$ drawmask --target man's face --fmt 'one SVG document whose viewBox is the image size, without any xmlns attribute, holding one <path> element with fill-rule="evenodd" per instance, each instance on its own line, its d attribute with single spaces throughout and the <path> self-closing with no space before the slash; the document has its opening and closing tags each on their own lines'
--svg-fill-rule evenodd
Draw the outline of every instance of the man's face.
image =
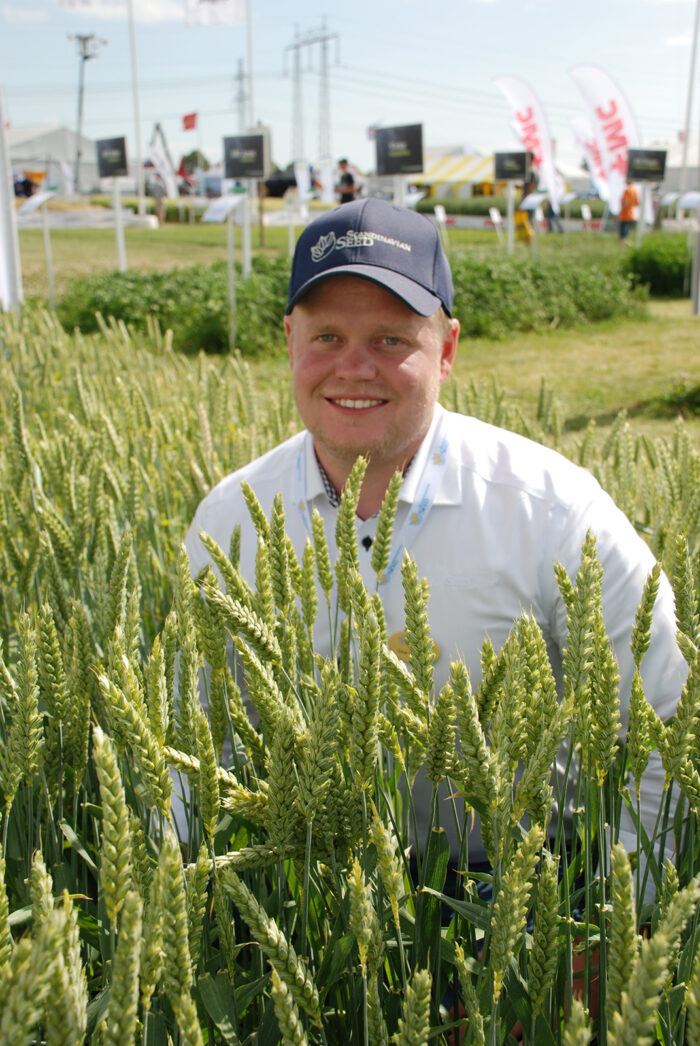
<svg viewBox="0 0 700 1046">
<path fill-rule="evenodd" d="M 431 424 L 440 386 L 450 373 L 457 346 L 459 324 L 439 312 L 431 317 L 420 316 L 387 290 L 362 278 L 340 275 L 323 280 L 306 295 L 285 320 L 295 399 L 302 419 L 313 436 L 318 457 L 329 473 L 346 472 L 360 453 L 369 456 L 373 465 L 405 466 L 416 451 Z"/>
</svg>

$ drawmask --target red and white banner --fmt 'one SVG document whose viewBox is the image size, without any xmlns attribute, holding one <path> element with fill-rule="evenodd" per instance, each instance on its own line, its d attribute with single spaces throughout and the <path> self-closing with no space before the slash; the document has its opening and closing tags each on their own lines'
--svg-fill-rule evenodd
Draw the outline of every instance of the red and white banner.
<svg viewBox="0 0 700 1046">
<path fill-rule="evenodd" d="M 594 188 L 601 200 L 607 201 L 609 194 L 607 178 L 600 150 L 589 119 L 584 115 L 571 117 L 571 124 L 577 143 L 583 152 Z"/>
<path fill-rule="evenodd" d="M 187 24 L 237 23 L 244 22 L 246 18 L 246 0 L 185 0 L 185 12 Z"/>
<path fill-rule="evenodd" d="M 628 154 L 629 148 L 640 148 L 640 138 L 635 118 L 627 100 L 617 84 L 604 70 L 592 65 L 581 65 L 571 68 L 570 73 L 584 99 L 593 132 L 601 158 L 608 186 L 608 207 L 613 216 L 619 213 L 626 180 Z"/>
<path fill-rule="evenodd" d="M 527 83 L 518 77 L 508 76 L 500 76 L 493 80 L 502 91 L 512 106 L 514 114 L 514 129 L 522 144 L 523 149 L 533 154 L 533 165 L 537 172 L 539 188 L 547 192 L 555 213 L 559 213 L 563 186 L 560 178 L 555 169 L 553 145 L 545 113 L 537 97 Z"/>
<path fill-rule="evenodd" d="M 182 118 L 183 131 L 196 130 L 198 113 L 194 111 L 193 113 L 185 114 Z"/>
</svg>

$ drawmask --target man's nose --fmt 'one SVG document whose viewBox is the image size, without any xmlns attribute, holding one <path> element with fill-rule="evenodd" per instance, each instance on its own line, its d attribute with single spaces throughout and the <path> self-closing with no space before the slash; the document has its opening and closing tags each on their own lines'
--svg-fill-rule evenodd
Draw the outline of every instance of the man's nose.
<svg viewBox="0 0 700 1046">
<path fill-rule="evenodd" d="M 338 357 L 336 369 L 336 375 L 351 379 L 367 380 L 373 378 L 377 372 L 375 355 L 372 347 L 360 339 L 348 342 L 343 348 Z"/>
</svg>

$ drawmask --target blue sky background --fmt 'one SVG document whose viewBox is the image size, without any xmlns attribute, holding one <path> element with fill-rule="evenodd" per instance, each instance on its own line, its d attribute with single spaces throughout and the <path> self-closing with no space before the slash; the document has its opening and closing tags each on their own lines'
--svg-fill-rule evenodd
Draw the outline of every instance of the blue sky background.
<svg viewBox="0 0 700 1046">
<path fill-rule="evenodd" d="M 325 27 L 329 35 L 331 156 L 347 155 L 364 172 L 374 165 L 374 147 L 366 134 L 369 124 L 422 123 L 425 147 L 468 143 L 485 152 L 514 147 L 509 107 L 492 78 L 506 74 L 520 76 L 530 84 L 545 108 L 560 161 L 572 164 L 580 158 L 568 120 L 584 107 L 567 69 L 581 63 L 601 65 L 620 85 L 635 112 L 643 145 L 674 143 L 685 121 L 696 0 L 431 0 L 361 0 L 323 7 L 317 0 L 252 0 L 254 117 L 271 127 L 272 159 L 282 167 L 292 160 L 292 45 L 298 36 Z M 12 127 L 60 125 L 76 128 L 79 58 L 71 33 L 93 33 L 109 41 L 85 67 L 84 133 L 93 138 L 126 135 L 131 156 L 135 140 L 127 5 L 66 10 L 55 0 L 10 0 L 0 4 L 0 77 L 6 118 Z M 212 163 L 220 161 L 222 136 L 239 133 L 236 76 L 240 61 L 247 63 L 246 25 L 186 26 L 182 0 L 134 0 L 136 47 L 143 156 L 156 121 L 162 124 L 176 164 L 182 153 L 200 146 Z M 305 51 L 302 95 L 305 159 L 318 160 L 320 45 Z M 698 139 L 700 91 L 696 66 L 690 140 Z M 199 130 L 183 134 L 182 115 L 198 110 Z"/>
</svg>

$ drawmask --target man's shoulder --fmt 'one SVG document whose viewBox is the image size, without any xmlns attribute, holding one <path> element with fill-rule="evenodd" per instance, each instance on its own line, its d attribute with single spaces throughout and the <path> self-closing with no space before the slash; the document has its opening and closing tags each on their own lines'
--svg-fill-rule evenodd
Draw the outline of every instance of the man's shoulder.
<svg viewBox="0 0 700 1046">
<path fill-rule="evenodd" d="M 472 416 L 447 412 L 448 428 L 454 457 L 462 469 L 486 483 L 503 484 L 538 497 L 559 501 L 568 501 L 572 498 L 577 499 L 600 489 L 593 475 L 557 451 L 526 436 L 489 423 Z"/>
<path fill-rule="evenodd" d="M 243 497 L 241 490 L 242 484 L 246 483 L 255 491 L 261 501 L 266 500 L 265 491 L 271 491 L 270 499 L 287 484 L 294 473 L 296 460 L 303 447 L 306 432 L 302 431 L 243 466 L 225 476 L 202 501 L 197 511 L 198 515 L 218 510 L 222 504 L 228 505 L 237 499 Z"/>
</svg>

